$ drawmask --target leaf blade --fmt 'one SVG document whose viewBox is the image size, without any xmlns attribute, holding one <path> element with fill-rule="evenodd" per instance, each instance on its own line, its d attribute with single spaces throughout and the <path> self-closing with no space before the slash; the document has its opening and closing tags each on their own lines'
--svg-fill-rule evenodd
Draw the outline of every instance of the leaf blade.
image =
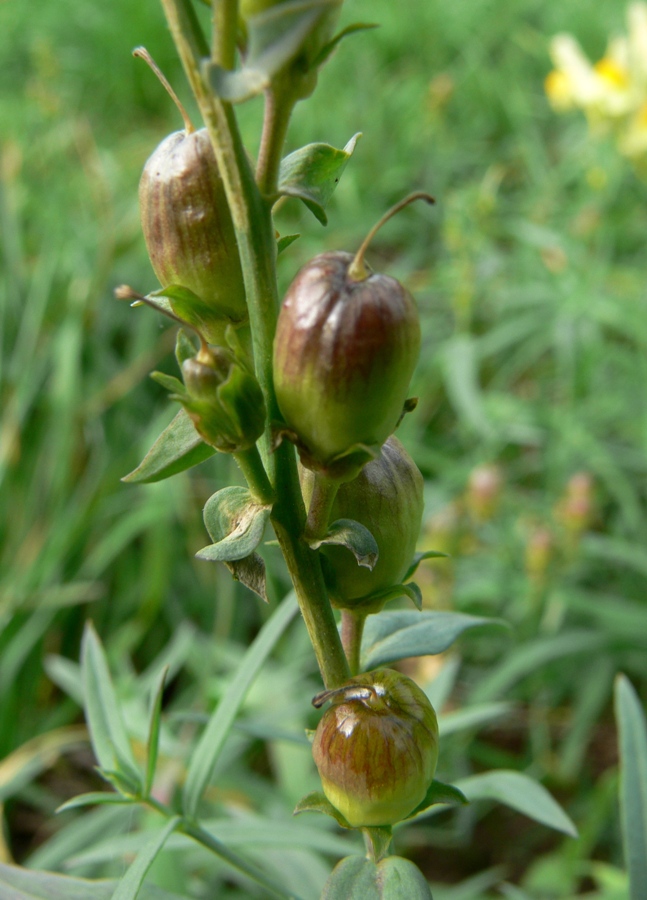
<svg viewBox="0 0 647 900">
<path fill-rule="evenodd" d="M 149 840 L 139 852 L 119 882 L 110 900 L 136 900 L 148 871 L 168 838 L 181 822 L 181 817 L 175 816 L 167 822 L 163 829 Z"/>
<path fill-rule="evenodd" d="M 647 895 L 647 727 L 643 710 L 634 688 L 624 674 L 616 678 L 614 697 L 616 718 L 619 735 L 620 759 L 620 800 L 621 820 L 625 858 L 628 871 L 631 900 L 639 900 Z"/>
<path fill-rule="evenodd" d="M 126 483 L 152 483 L 163 480 L 199 464 L 215 454 L 215 449 L 204 442 L 195 430 L 194 426 L 185 410 L 181 409 L 157 439 L 140 464 L 131 472 L 120 480 Z"/>
</svg>

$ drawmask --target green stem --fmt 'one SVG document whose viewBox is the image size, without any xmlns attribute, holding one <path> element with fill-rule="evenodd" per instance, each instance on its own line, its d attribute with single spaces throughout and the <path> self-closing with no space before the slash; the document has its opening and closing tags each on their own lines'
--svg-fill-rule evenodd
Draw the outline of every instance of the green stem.
<svg viewBox="0 0 647 900">
<path fill-rule="evenodd" d="M 333 505 L 339 489 L 339 482 L 331 480 L 320 475 L 315 475 L 305 531 L 305 538 L 310 543 L 323 540 L 327 532 Z"/>
<path fill-rule="evenodd" d="M 273 384 L 273 342 L 279 306 L 276 273 L 276 247 L 270 202 L 260 194 L 242 142 L 232 108 L 210 93 L 201 76 L 201 63 L 204 56 L 204 41 L 190 0 L 161 0 L 173 38 L 211 139 L 234 223 L 245 283 L 252 335 L 256 374 L 265 398 L 268 415 L 265 448 L 269 447 L 271 423 L 281 419 Z M 276 534 L 284 554 L 303 616 L 326 687 L 336 687 L 348 679 L 349 671 L 324 583 L 318 556 L 301 541 L 305 520 L 293 448 L 285 442 L 268 459 L 269 477 L 277 495 L 272 518 Z M 272 137 L 271 143 L 278 146 L 279 140 Z"/>
<path fill-rule="evenodd" d="M 269 506 L 273 504 L 275 497 L 258 449 L 255 445 L 247 450 L 233 454 L 248 483 L 253 499 L 260 504 Z"/>
<path fill-rule="evenodd" d="M 213 26 L 212 53 L 212 61 L 227 70 L 233 70 L 235 66 L 236 49 L 238 26 L 238 0 L 212 0 L 213 6 L 212 22 Z"/>
<path fill-rule="evenodd" d="M 265 93 L 265 109 L 263 129 L 256 172 L 256 179 L 261 195 L 270 200 L 274 200 L 277 192 L 280 166 L 283 148 L 291 116 L 296 100 L 286 92 L 278 92 L 273 84 Z"/>
<path fill-rule="evenodd" d="M 181 816 L 177 831 L 185 834 L 199 843 L 259 884 L 275 896 L 287 900 L 298 900 L 296 895 L 286 892 L 282 885 L 277 882 L 254 865 L 230 849 L 205 829 L 194 823 Z M 151 797 L 141 799 L 144 803 L 169 820 L 175 815 L 168 807 Z"/>
<path fill-rule="evenodd" d="M 352 676 L 359 674 L 360 668 L 361 646 L 366 614 L 355 610 L 343 609 L 341 616 L 341 638 Z"/>
</svg>

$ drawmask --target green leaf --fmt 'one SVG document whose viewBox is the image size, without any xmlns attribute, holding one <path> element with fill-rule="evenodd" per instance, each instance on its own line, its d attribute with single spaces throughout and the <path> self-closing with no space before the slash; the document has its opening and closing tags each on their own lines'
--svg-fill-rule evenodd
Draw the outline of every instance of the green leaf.
<svg viewBox="0 0 647 900">
<path fill-rule="evenodd" d="M 197 465 L 215 454 L 215 449 L 202 441 L 185 410 L 181 409 L 155 442 L 140 465 L 120 480 L 129 483 L 151 483 L 163 480 Z"/>
<path fill-rule="evenodd" d="M 88 792 L 72 798 L 61 805 L 56 809 L 56 813 L 58 813 L 77 808 L 83 808 L 88 806 L 107 805 L 126 805 L 135 802 L 132 798 L 123 796 L 122 794 L 110 792 Z"/>
<path fill-rule="evenodd" d="M 181 817 L 176 816 L 169 820 L 165 827 L 151 838 L 139 852 L 119 882 L 111 900 L 135 900 L 138 896 L 146 875 L 152 864 L 164 845 L 166 841 L 181 821 Z"/>
<path fill-rule="evenodd" d="M 620 809 L 625 859 L 628 870 L 631 900 L 643 900 L 647 895 L 647 726 L 643 709 L 634 688 L 625 675 L 618 675 L 615 685 L 615 711 L 619 737 L 620 765 Z"/>
<path fill-rule="evenodd" d="M 399 610 L 392 612 L 384 612 L 367 620 L 362 644 L 361 669 L 368 670 L 386 665 L 407 657 L 437 654 L 445 651 L 466 630 L 487 626 L 507 627 L 505 623 L 499 620 L 471 616 L 457 613 Z"/>
<path fill-rule="evenodd" d="M 189 336 L 184 329 L 180 328 L 177 333 L 175 349 L 175 356 L 179 367 L 182 367 L 183 362 L 196 356 L 197 350 Z"/>
<path fill-rule="evenodd" d="M 352 827 L 341 813 L 335 808 L 321 791 L 314 791 L 304 796 L 297 804 L 293 814 L 297 815 L 304 812 L 317 812 L 325 814 L 333 818 L 342 828 L 351 829 Z"/>
<path fill-rule="evenodd" d="M 298 608 L 294 594 L 290 593 L 282 602 L 262 628 L 244 655 L 232 680 L 225 691 L 190 759 L 183 795 L 184 812 L 191 818 L 195 817 L 204 791 L 209 782 L 239 710 L 251 685 L 254 681 L 272 650 L 296 613 Z"/>
<path fill-rule="evenodd" d="M 187 395 L 186 389 L 182 381 L 176 377 L 159 371 L 154 371 L 149 375 L 152 379 L 174 395 L 183 397 Z"/>
<path fill-rule="evenodd" d="M 355 148 L 357 141 L 362 134 L 357 133 L 347 144 L 342 151 L 324 143 L 314 143 L 306 146 L 287 156 L 281 163 L 278 194 L 300 198 L 323 225 L 328 224 L 325 209 Z"/>
<path fill-rule="evenodd" d="M 96 881 L 78 878 L 73 878 L 55 873 L 38 871 L 0 863 L 0 897 L 4 900 L 112 900 L 117 882 L 105 880 Z M 155 886 L 145 885 L 139 895 L 139 900 L 183 900 L 178 895 L 169 893 Z"/>
<path fill-rule="evenodd" d="M 423 800 L 406 819 L 411 819 L 434 805 L 464 805 L 469 802 L 461 790 L 454 786 L 445 784 L 439 781 L 433 780 Z"/>
<path fill-rule="evenodd" d="M 312 67 L 320 67 L 328 60 L 338 45 L 345 37 L 362 31 L 369 30 L 379 27 L 379 25 L 374 23 L 353 23 L 345 28 L 336 35 L 329 43 L 325 45 L 317 56 Z"/>
<path fill-rule="evenodd" d="M 577 830 L 572 821 L 544 787 L 525 774 L 511 770 L 496 770 L 461 779 L 456 785 L 470 802 L 481 800 L 493 800 L 504 804 L 538 822 L 572 837 L 577 837 Z"/>
<path fill-rule="evenodd" d="M 360 523 L 351 519 L 340 519 L 335 521 L 330 525 L 324 538 L 310 543 L 311 549 L 318 549 L 323 545 L 338 545 L 346 547 L 356 558 L 358 565 L 372 570 L 378 561 L 379 549 L 376 540 L 368 529 Z"/>
<path fill-rule="evenodd" d="M 81 664 L 85 701 L 85 711 L 92 744 L 97 759 L 103 771 L 123 774 L 127 781 L 141 786 L 141 780 L 123 720 L 102 645 L 91 623 L 87 623 L 84 632 L 81 650 Z"/>
<path fill-rule="evenodd" d="M 147 744 L 147 763 L 144 790 L 144 796 L 149 797 L 152 788 L 156 769 L 159 748 L 159 739 L 160 735 L 162 703 L 165 684 L 169 669 L 167 664 L 161 672 L 153 700 Z"/>
<path fill-rule="evenodd" d="M 439 732 L 442 737 L 464 730 L 477 728 L 508 715 L 514 710 L 514 703 L 500 701 L 496 702 L 481 704 L 471 707 L 465 707 L 438 717 Z"/>
<path fill-rule="evenodd" d="M 229 562 L 248 558 L 262 540 L 265 527 L 271 512 L 271 507 L 258 504 L 254 502 L 248 489 L 236 485 L 222 489 L 210 497 L 204 508 L 204 519 L 205 525 L 214 543 L 196 553 L 197 558 L 210 561 Z"/>
<path fill-rule="evenodd" d="M 232 561 L 226 561 L 225 564 L 230 571 L 234 579 L 255 593 L 265 602 L 269 602 L 266 589 L 266 571 L 264 561 L 260 555 L 255 552 L 240 560 Z"/>
<path fill-rule="evenodd" d="M 301 234 L 292 234 L 281 236 L 277 241 L 277 255 L 279 255 L 289 247 L 293 243 L 300 238 Z"/>
<path fill-rule="evenodd" d="M 377 863 L 360 856 L 351 856 L 345 858 L 335 867 L 324 887 L 320 900 L 433 900 L 429 886 L 420 870 L 409 860 L 395 856 L 388 856 Z"/>
<path fill-rule="evenodd" d="M 279 4 L 257 15 L 250 17 L 247 23 L 248 43 L 244 67 L 235 71 L 230 71 L 214 64 L 207 64 L 204 70 L 207 80 L 217 96 L 228 102 L 237 103 L 247 100 L 266 89 L 275 75 L 298 54 L 323 17 L 339 0 L 295 0 Z"/>
<path fill-rule="evenodd" d="M 449 554 L 437 551 L 428 551 L 424 552 L 419 552 L 414 555 L 413 561 L 406 573 L 403 579 L 403 583 L 409 581 L 413 576 L 417 570 L 420 564 L 423 560 L 435 558 L 449 558 Z"/>
</svg>

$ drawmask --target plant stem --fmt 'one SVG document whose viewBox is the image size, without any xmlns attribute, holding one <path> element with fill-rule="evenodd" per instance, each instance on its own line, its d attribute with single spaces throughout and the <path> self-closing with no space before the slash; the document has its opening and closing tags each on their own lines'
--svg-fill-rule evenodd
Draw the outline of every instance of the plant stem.
<svg viewBox="0 0 647 900">
<path fill-rule="evenodd" d="M 314 478 L 314 482 L 305 529 L 305 537 L 310 542 L 321 541 L 327 533 L 332 508 L 338 489 L 339 483 L 316 474 Z"/>
<path fill-rule="evenodd" d="M 201 844 L 270 892 L 283 900 L 297 900 L 294 894 L 289 893 L 276 881 L 254 865 L 230 849 L 204 828 L 181 816 L 177 830 Z M 142 802 L 169 820 L 175 815 L 168 807 L 151 797 L 142 798 Z"/>
<path fill-rule="evenodd" d="M 273 342 L 278 312 L 278 294 L 276 276 L 276 247 L 270 201 L 261 196 L 240 137 L 232 107 L 210 93 L 201 75 L 201 65 L 205 52 L 205 42 L 190 0 L 161 0 L 172 35 L 210 136 L 232 215 L 245 282 L 252 335 L 256 374 L 265 398 L 268 415 L 265 447 L 269 447 L 271 423 L 281 419 L 273 384 Z M 326 687 L 336 687 L 348 679 L 349 670 L 325 587 L 318 557 L 302 540 L 305 518 L 293 448 L 285 442 L 268 459 L 269 478 L 276 495 L 272 521 L 288 567 L 303 616 Z M 279 150 L 268 155 L 273 161 L 266 171 L 279 170 L 276 161 L 281 143 L 277 137 L 270 137 L 266 128 L 266 141 Z"/>
<path fill-rule="evenodd" d="M 266 199 L 273 200 L 278 188 L 278 179 L 282 152 L 290 119 L 296 100 L 286 92 L 278 92 L 273 84 L 265 93 L 265 109 L 263 129 L 256 172 L 256 179 L 260 192 Z"/>
<path fill-rule="evenodd" d="M 357 675 L 360 670 L 361 647 L 363 631 L 366 618 L 366 614 L 355 610 L 343 609 L 341 616 L 341 639 L 350 669 L 352 675 Z"/>
<path fill-rule="evenodd" d="M 227 70 L 233 70 L 235 66 L 236 48 L 238 25 L 238 0 L 212 0 L 213 8 L 212 20 L 213 24 L 212 61 Z"/>
<path fill-rule="evenodd" d="M 243 473 L 250 489 L 253 499 L 260 504 L 268 506 L 273 504 L 275 497 L 257 447 L 255 445 L 249 449 L 233 454 L 235 459 Z"/>
</svg>

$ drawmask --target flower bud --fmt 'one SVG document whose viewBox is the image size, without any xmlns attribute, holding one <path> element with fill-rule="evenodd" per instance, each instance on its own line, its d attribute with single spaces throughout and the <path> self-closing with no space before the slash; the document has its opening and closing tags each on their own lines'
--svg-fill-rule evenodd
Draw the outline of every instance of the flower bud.
<svg viewBox="0 0 647 900">
<path fill-rule="evenodd" d="M 246 321 L 247 311 L 242 273 L 232 219 L 210 139 L 205 128 L 198 131 L 179 131 L 168 136 L 146 162 L 139 186 L 139 193 L 142 227 L 152 266 L 162 286 L 180 285 L 197 295 L 196 308 L 174 308 L 177 301 L 171 300 L 172 309 L 181 319 L 198 328 L 208 341 L 221 343 L 224 324 Z"/>
<path fill-rule="evenodd" d="M 420 344 L 420 328 L 417 310 L 412 297 L 398 281 L 388 276 L 372 273 L 358 279 L 348 272 L 355 258 L 349 253 L 337 252 L 319 255 L 300 270 L 287 293 L 279 316 L 274 349 L 274 375 L 277 400 L 286 424 L 298 436 L 302 461 L 305 466 L 343 480 L 352 479 L 370 456 L 366 448 L 378 449 L 394 430 L 402 414 L 411 377 L 417 361 Z"/>
<path fill-rule="evenodd" d="M 411 814 L 424 798 L 433 779 L 438 758 L 438 726 L 435 712 L 425 694 L 411 679 L 391 669 L 380 669 L 354 677 L 341 688 L 318 695 L 313 702 L 317 707 L 330 699 L 331 705 L 321 718 L 313 741 L 313 756 L 321 778 L 324 793 L 329 801 L 353 827 L 393 825 Z"/>
<path fill-rule="evenodd" d="M 245 369 L 230 352 L 221 348 L 203 348 L 196 357 L 186 359 L 182 365 L 182 373 L 187 393 L 187 397 L 178 397 L 192 420 L 196 430 L 207 443 L 224 452 L 240 452 L 253 446 L 264 430 L 265 418 L 265 408 L 263 396 L 256 378 Z"/>
<path fill-rule="evenodd" d="M 332 508 L 330 519 L 352 519 L 367 527 L 377 542 L 379 553 L 378 561 L 372 570 L 358 565 L 356 559 L 348 549 L 333 545 L 323 545 L 320 549 L 326 560 L 325 573 L 333 601 L 338 606 L 351 607 L 360 599 L 401 582 L 412 560 L 420 531 L 423 509 L 423 478 L 418 468 L 396 436 L 391 436 L 382 447 L 379 457 L 366 465 L 355 479 L 340 486 Z M 313 487 L 314 474 L 302 468 L 301 476 L 304 499 L 308 506 Z"/>
</svg>

